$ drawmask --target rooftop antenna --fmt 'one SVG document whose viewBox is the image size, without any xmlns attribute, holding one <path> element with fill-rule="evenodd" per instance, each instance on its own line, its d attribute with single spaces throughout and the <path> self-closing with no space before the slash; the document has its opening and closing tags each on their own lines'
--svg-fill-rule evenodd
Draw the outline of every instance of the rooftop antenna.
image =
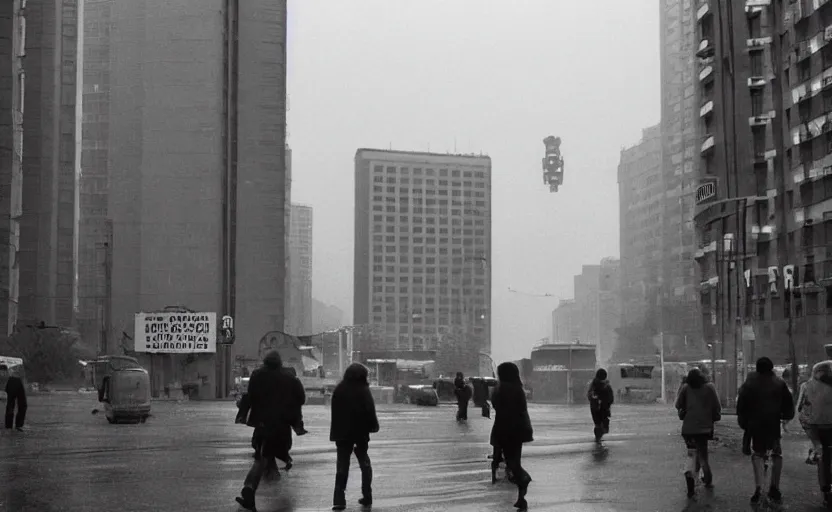
<svg viewBox="0 0 832 512">
<path fill-rule="evenodd" d="M 454 154 L 458 153 L 457 152 L 457 140 L 455 136 L 454 138 Z"/>
</svg>

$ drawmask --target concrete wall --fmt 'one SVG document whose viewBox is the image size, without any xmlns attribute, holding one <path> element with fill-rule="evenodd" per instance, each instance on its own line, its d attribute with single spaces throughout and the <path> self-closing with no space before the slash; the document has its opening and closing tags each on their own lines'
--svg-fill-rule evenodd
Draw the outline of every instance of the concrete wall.
<svg viewBox="0 0 832 512">
<path fill-rule="evenodd" d="M 20 0 L 3 1 L 0 7 L 0 45 L 0 87 L 0 191 L 0 216 L 6 219 L 0 227 L 0 334 L 9 334 L 13 325 L 17 321 L 19 273 L 17 264 L 19 241 L 19 220 L 22 204 L 22 94 L 24 85 L 20 79 L 23 63 L 22 56 L 24 52 L 22 44 Z"/>
<path fill-rule="evenodd" d="M 70 326 L 74 320 L 75 241 L 76 189 L 75 155 L 77 58 L 77 37 L 78 31 L 77 0 L 32 0 L 27 3 L 26 44 L 26 88 L 24 117 L 23 182 L 23 214 L 21 218 L 20 257 L 20 319 L 24 322 L 43 321 L 48 324 Z"/>
<path fill-rule="evenodd" d="M 237 288 L 235 325 L 237 340 L 233 350 L 237 356 L 256 357 L 260 337 L 267 332 L 284 327 L 286 263 L 287 257 L 285 243 L 286 181 L 286 28 L 287 0 L 241 0 L 239 6 L 239 61 L 238 139 L 239 153 L 237 187 L 237 254 L 236 283 Z"/>
<path fill-rule="evenodd" d="M 220 128 L 223 122 L 223 32 L 222 0 L 138 0 L 112 4 L 111 53 L 110 153 L 108 162 L 111 176 L 108 210 L 113 223 L 112 318 L 114 339 L 120 338 L 123 330 L 132 335 L 135 312 L 157 310 L 169 305 L 181 305 L 197 311 L 220 311 L 222 286 L 221 257 L 222 140 Z"/>
</svg>

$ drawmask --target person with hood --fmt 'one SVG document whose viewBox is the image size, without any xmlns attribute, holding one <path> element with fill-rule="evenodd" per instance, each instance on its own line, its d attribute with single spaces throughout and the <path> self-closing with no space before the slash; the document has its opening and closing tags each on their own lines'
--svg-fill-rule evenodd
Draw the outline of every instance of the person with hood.
<svg viewBox="0 0 832 512">
<path fill-rule="evenodd" d="M 468 417 L 467 416 L 468 406 L 472 396 L 472 392 L 470 388 L 466 383 L 462 372 L 457 372 L 454 382 L 454 392 L 456 396 L 458 406 L 457 421 L 467 421 Z"/>
<path fill-rule="evenodd" d="M 296 399 L 289 402 L 290 411 L 294 411 L 293 415 L 290 419 L 292 428 L 297 436 L 302 436 L 308 433 L 304 426 L 302 411 L 302 407 L 305 403 L 306 394 L 303 385 L 297 377 L 296 370 L 292 367 L 284 367 L 283 371 L 295 379 L 294 387 L 299 389 L 295 389 L 293 395 Z M 248 393 L 243 393 L 240 398 L 238 405 L 238 411 L 235 422 L 241 424 L 246 424 L 251 408 L 250 401 Z M 262 438 L 263 429 L 255 428 L 252 437 L 252 446 L 254 450 L 254 458 L 258 457 L 258 447 Z M 268 461 L 267 473 L 276 473 L 278 476 L 276 460 L 273 458 Z M 290 470 L 293 465 L 293 460 L 288 452 L 284 455 L 288 458 L 282 459 L 285 464 L 284 470 Z"/>
<path fill-rule="evenodd" d="M 773 362 L 768 357 L 762 357 L 756 361 L 756 372 L 750 374 L 739 390 L 737 401 L 737 417 L 739 426 L 749 434 L 751 438 L 752 464 L 755 482 L 755 491 L 751 498 L 751 504 L 760 503 L 765 475 L 765 464 L 770 454 L 772 462 L 771 479 L 768 495 L 769 500 L 777 504 L 782 503 L 782 495 L 779 486 L 782 469 L 781 422 L 788 421 L 794 418 L 795 412 L 794 401 L 785 382 L 775 374 Z"/>
<path fill-rule="evenodd" d="M 281 357 L 277 351 L 273 350 L 265 355 L 262 367 L 252 372 L 248 386 L 248 402 L 250 409 L 247 416 L 247 425 L 254 427 L 257 439 L 257 456 L 245 480 L 241 495 L 235 499 L 246 510 L 255 510 L 255 494 L 260 482 L 274 459 L 289 460 L 289 453 L 292 443 L 292 425 L 296 418 L 296 405 L 305 403 L 305 393 L 299 381 L 283 369 Z"/>
<path fill-rule="evenodd" d="M 594 425 L 594 433 L 596 443 L 600 443 L 604 435 L 609 432 L 610 419 L 611 415 L 611 406 L 614 402 L 614 393 L 607 379 L 608 375 L 605 369 L 602 368 L 597 370 L 596 374 L 589 386 L 587 393 L 592 418 Z"/>
<path fill-rule="evenodd" d="M 25 390 L 25 386 L 21 378 L 9 372 L 8 366 L 4 365 L 0 365 L 0 382 L 5 381 L 5 391 L 7 395 L 7 402 L 5 412 L 5 429 L 11 429 L 14 427 L 17 431 L 23 431 L 24 424 L 27 410 L 27 402 Z M 15 417 L 15 406 L 17 406 L 17 414 Z"/>
<path fill-rule="evenodd" d="M 528 506 L 525 498 L 528 487 L 532 480 L 530 476 L 521 465 L 522 451 L 523 444 L 533 441 L 533 431 L 528 411 L 526 398 L 518 367 L 514 363 L 506 362 L 498 365 L 497 372 L 499 382 L 492 396 L 492 404 L 495 411 L 495 417 L 490 438 L 490 443 L 496 450 L 501 450 L 507 469 L 512 475 L 513 481 L 518 488 L 518 498 L 514 507 L 520 510 L 526 510 Z M 495 463 L 499 464 L 495 456 L 492 466 L 492 479 L 496 471 Z"/>
<path fill-rule="evenodd" d="M 372 482 L 373 474 L 370 459 L 368 455 L 368 445 L 371 433 L 377 433 L 379 429 L 374 400 L 369 387 L 368 369 L 360 363 L 353 363 L 346 369 L 342 380 L 333 391 L 331 399 L 331 417 L 330 440 L 336 444 L 337 454 L 335 486 L 332 510 L 346 510 L 346 498 L 345 494 L 348 480 L 351 455 L 355 453 L 361 472 L 362 497 L 358 503 L 369 508 L 372 504 Z"/>
<path fill-rule="evenodd" d="M 802 383 L 799 388 L 799 393 L 796 406 L 799 422 L 811 444 L 807 455 L 806 464 L 813 465 L 817 465 L 820 459 L 822 452 L 822 444 L 817 435 L 817 429 L 810 424 L 811 412 L 811 405 L 807 399 L 806 391 L 809 381 Z"/>
<path fill-rule="evenodd" d="M 685 383 L 678 394 L 675 406 L 678 412 L 679 418 L 683 421 L 681 433 L 687 448 L 687 463 L 684 475 L 686 481 L 688 497 L 693 497 L 695 493 L 695 477 L 700 466 L 704 472 L 703 482 L 707 488 L 711 488 L 713 484 L 713 477 L 708 454 L 708 441 L 713 438 L 714 423 L 721 420 L 721 407 L 718 395 L 713 384 L 708 382 L 699 368 L 693 368 L 689 372 Z"/>
<path fill-rule="evenodd" d="M 821 446 L 820 450 L 821 454 L 818 466 L 818 478 L 826 508 L 832 508 L 832 361 L 827 360 L 816 364 L 813 368 L 812 377 L 805 385 L 805 404 L 809 406 L 807 422 Z"/>
</svg>

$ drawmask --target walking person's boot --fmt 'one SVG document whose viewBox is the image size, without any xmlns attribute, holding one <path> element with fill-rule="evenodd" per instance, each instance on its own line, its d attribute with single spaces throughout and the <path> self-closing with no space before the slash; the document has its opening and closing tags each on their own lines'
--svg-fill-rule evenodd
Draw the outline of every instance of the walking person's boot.
<svg viewBox="0 0 832 512">
<path fill-rule="evenodd" d="M 520 511 L 526 511 L 528 508 L 528 504 L 525 498 L 527 494 L 528 487 L 532 480 L 529 474 L 525 472 L 525 474 L 516 476 L 518 489 L 518 498 L 514 506 L 516 508 Z"/>
<path fill-rule="evenodd" d="M 372 491 L 373 470 L 368 458 L 363 461 L 359 460 L 360 471 L 361 469 L 362 491 L 362 498 L 359 500 L 359 504 L 364 507 L 371 507 L 373 502 Z"/>
<path fill-rule="evenodd" d="M 237 503 L 242 507 L 247 510 L 251 511 L 256 512 L 255 499 L 255 490 L 249 487 L 244 487 L 241 492 L 241 496 L 236 498 Z"/>
<path fill-rule="evenodd" d="M 492 460 L 491 467 L 491 473 L 492 485 L 495 485 L 497 482 L 497 471 L 499 467 L 499 462 L 493 461 Z"/>
<path fill-rule="evenodd" d="M 337 511 L 346 510 L 346 498 L 345 493 L 347 485 L 348 475 L 340 474 L 336 474 L 336 479 L 335 488 L 333 496 L 333 503 L 332 510 Z"/>
</svg>

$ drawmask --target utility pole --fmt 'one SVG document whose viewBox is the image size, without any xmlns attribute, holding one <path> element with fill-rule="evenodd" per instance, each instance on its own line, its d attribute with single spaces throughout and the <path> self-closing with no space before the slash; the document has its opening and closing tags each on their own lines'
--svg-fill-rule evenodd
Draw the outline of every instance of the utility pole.
<svg viewBox="0 0 832 512">
<path fill-rule="evenodd" d="M 663 330 L 660 334 L 660 357 L 661 379 L 661 404 L 667 404 L 666 387 L 666 376 L 665 372 L 664 349 L 664 334 Z"/>
</svg>

